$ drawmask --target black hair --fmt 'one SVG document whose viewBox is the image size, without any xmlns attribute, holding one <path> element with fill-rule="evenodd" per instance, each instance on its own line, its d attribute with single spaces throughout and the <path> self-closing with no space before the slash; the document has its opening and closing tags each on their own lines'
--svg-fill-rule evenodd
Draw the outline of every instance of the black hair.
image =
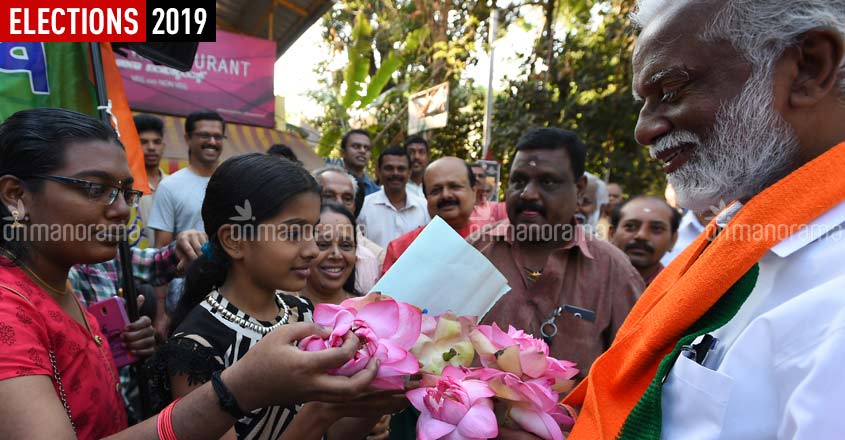
<svg viewBox="0 0 845 440">
<path fill-rule="evenodd" d="M 253 228 L 242 228 L 256 230 L 256 226 L 279 213 L 290 199 L 300 194 L 310 192 L 319 195 L 317 182 L 304 168 L 290 161 L 260 153 L 251 153 L 233 157 L 223 162 L 215 171 L 208 182 L 202 206 L 202 217 L 212 256 L 201 256 L 187 268 L 183 294 L 174 313 L 172 330 L 176 329 L 185 316 L 210 292 L 224 283 L 231 263 L 230 259 L 223 249 L 217 235 L 218 228 L 227 224 L 244 226 L 253 224 Z M 241 211 L 246 209 L 249 202 L 249 215 L 243 217 Z"/>
<path fill-rule="evenodd" d="M 185 133 L 189 135 L 194 131 L 196 122 L 204 120 L 217 121 L 221 122 L 223 134 L 225 133 L 226 123 L 224 119 L 217 112 L 209 110 L 201 110 L 190 113 L 186 118 L 185 123 Z"/>
<path fill-rule="evenodd" d="M 549 150 L 565 149 L 568 154 L 574 178 L 578 179 L 584 174 L 586 157 L 586 147 L 577 135 L 577 134 L 571 131 L 552 127 L 534 128 L 521 136 L 516 145 L 516 151 Z"/>
<path fill-rule="evenodd" d="M 321 214 L 327 212 L 331 212 L 342 215 L 350 221 L 353 231 L 353 241 L 357 249 L 358 244 L 357 237 L 357 225 L 355 217 L 346 207 L 335 202 L 328 201 L 330 202 L 324 202 L 321 207 Z M 360 297 L 363 293 L 359 292 L 355 289 L 356 275 L 356 271 L 354 267 L 352 272 L 343 285 L 343 289 L 347 292 Z"/>
<path fill-rule="evenodd" d="M 423 144 L 427 153 L 429 150 L 429 145 L 427 141 L 422 137 L 418 135 L 412 135 L 404 141 L 402 146 L 407 149 L 408 146 L 414 144 Z"/>
<path fill-rule="evenodd" d="M 468 179 L 471 189 L 476 187 L 477 181 L 476 177 L 472 171 L 472 164 L 465 162 L 466 167 L 468 175 Z M 423 178 L 422 185 L 422 189 L 423 193 L 427 198 L 427 193 L 425 187 L 425 179 Z"/>
<path fill-rule="evenodd" d="M 138 114 L 133 117 L 136 129 L 139 134 L 148 131 L 153 131 L 163 137 L 164 123 L 162 119 L 152 115 L 146 114 Z"/>
<path fill-rule="evenodd" d="M 655 196 L 645 195 L 640 195 L 629 198 L 618 204 L 611 212 L 609 222 L 610 220 L 610 225 L 615 231 L 618 227 L 622 216 L 622 209 L 630 202 L 639 199 L 648 199 L 663 202 L 672 213 L 670 223 L 671 232 L 674 233 L 678 231 L 682 217 L 681 213 L 677 210 L 673 208 L 661 198 Z"/>
<path fill-rule="evenodd" d="M 342 136 L 340 147 L 342 151 L 346 149 L 349 139 L 353 135 L 357 134 L 359 135 L 363 135 L 370 139 L 370 133 L 365 130 L 361 129 L 353 129 L 344 134 L 343 138 Z"/>
<path fill-rule="evenodd" d="M 300 163 L 296 155 L 292 149 L 288 146 L 284 144 L 273 144 L 267 151 L 267 155 L 271 155 L 283 157 L 291 161 L 296 163 Z"/>
<path fill-rule="evenodd" d="M 35 175 L 52 173 L 66 165 L 66 149 L 70 144 L 91 141 L 105 141 L 123 149 L 115 131 L 104 123 L 83 113 L 59 108 L 37 108 L 19 111 L 13 114 L 0 125 L 0 176 L 10 175 L 21 179 L 28 190 L 37 194 L 41 189 L 44 181 L 37 179 L 26 179 Z M 23 242 L 14 239 L 7 241 L 7 234 L 0 234 L 0 246 L 10 253 L 16 259 L 26 256 L 26 248 Z M 13 222 L 10 210 L 5 204 L 0 203 L 0 231 L 7 231 Z"/>
<path fill-rule="evenodd" d="M 389 156 L 387 155 L 396 156 L 400 156 L 406 158 L 408 163 L 409 167 L 411 162 L 410 157 L 407 152 L 403 147 L 397 146 L 390 146 L 382 151 L 379 156 L 377 163 L 377 168 L 381 168 L 384 156 Z"/>
</svg>

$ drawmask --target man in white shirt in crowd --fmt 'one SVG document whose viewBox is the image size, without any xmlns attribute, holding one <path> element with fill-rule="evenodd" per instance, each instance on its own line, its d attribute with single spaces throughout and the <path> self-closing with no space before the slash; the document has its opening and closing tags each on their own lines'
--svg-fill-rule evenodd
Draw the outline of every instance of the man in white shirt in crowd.
<svg viewBox="0 0 845 440">
<path fill-rule="evenodd" d="M 204 230 L 201 212 L 206 187 L 211 176 L 220 162 L 225 134 L 225 121 L 218 113 L 211 111 L 197 111 L 188 115 L 185 121 L 185 140 L 188 146 L 189 166 L 176 172 L 161 182 L 157 190 L 148 226 L 155 230 L 155 243 L 158 248 L 165 247 L 181 232 L 187 230 Z M 163 339 L 170 321 L 164 310 L 173 311 L 181 293 L 181 278 L 171 282 L 169 291 L 164 299 L 162 289 L 157 290 L 158 302 L 157 317 L 154 323 L 159 337 Z"/>
<path fill-rule="evenodd" d="M 641 30 L 633 56 L 633 94 L 642 103 L 635 136 L 664 166 L 682 207 L 700 211 L 734 201 L 690 248 L 673 262 L 644 293 L 619 331 L 613 345 L 597 360 L 586 379 L 565 401 L 582 407 L 569 440 L 646 438 L 743 440 L 756 439 L 839 439 L 845 432 L 845 383 L 842 379 L 845 349 L 845 177 L 841 173 L 845 152 L 845 0 L 746 1 L 732 0 L 692 1 L 640 0 L 633 19 Z"/>
<path fill-rule="evenodd" d="M 427 224 L 430 219 L 426 200 L 411 193 L 406 186 L 411 174 L 410 159 L 406 150 L 398 146 L 393 146 L 383 150 L 378 159 L 377 175 L 383 186 L 381 190 L 367 196 L 358 217 L 358 223 L 367 237 L 383 248 L 396 238 L 419 227 Z"/>
<path fill-rule="evenodd" d="M 403 144 L 403 146 L 407 151 L 411 161 L 411 176 L 407 185 L 409 190 L 415 195 L 425 199 L 422 187 L 423 183 L 423 176 L 430 161 L 430 152 L 428 143 L 422 136 L 414 135 L 407 138 Z"/>
<path fill-rule="evenodd" d="M 704 231 L 705 225 L 712 219 L 713 213 L 709 219 L 702 213 L 696 213 L 692 210 L 688 210 L 682 217 L 677 232 L 677 239 L 668 252 L 662 257 L 660 261 L 663 266 L 668 266 L 671 261 L 676 257 Z"/>
</svg>

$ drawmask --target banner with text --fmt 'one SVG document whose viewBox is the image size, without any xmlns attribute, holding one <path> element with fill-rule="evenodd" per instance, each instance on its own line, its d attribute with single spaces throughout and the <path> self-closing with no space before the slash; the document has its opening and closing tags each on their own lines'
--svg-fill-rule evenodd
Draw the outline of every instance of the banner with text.
<svg viewBox="0 0 845 440">
<path fill-rule="evenodd" d="M 273 77 L 276 49 L 275 42 L 226 32 L 217 29 L 216 42 L 199 44 L 192 71 L 184 72 L 156 64 L 129 51 L 127 57 L 118 56 L 117 61 L 128 99 L 133 110 L 165 113 L 183 116 L 197 110 L 208 109 L 217 111 L 226 121 L 247 124 L 274 127 L 274 100 Z"/>
</svg>

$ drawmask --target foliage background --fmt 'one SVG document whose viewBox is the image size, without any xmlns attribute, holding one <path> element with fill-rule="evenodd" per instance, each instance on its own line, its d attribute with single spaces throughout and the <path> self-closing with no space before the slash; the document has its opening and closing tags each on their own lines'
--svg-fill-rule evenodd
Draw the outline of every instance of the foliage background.
<svg viewBox="0 0 845 440">
<path fill-rule="evenodd" d="M 481 159 L 485 85 L 474 83 L 465 73 L 466 66 L 479 62 L 472 54 L 488 50 L 489 22 L 492 2 L 476 0 L 380 0 L 376 2 L 350 0 L 339 3 L 323 18 L 323 37 L 337 53 L 345 53 L 349 60 L 343 70 L 331 71 L 326 63 L 317 67 L 316 73 L 325 79 L 321 89 L 310 94 L 324 109 L 323 117 L 311 122 L 324 133 L 318 148 L 322 156 L 339 156 L 339 137 L 350 128 L 367 128 L 373 135 L 374 158 L 387 146 L 401 143 L 406 136 L 408 95 L 445 81 L 450 83 L 449 126 L 423 133 L 430 143 L 433 157 L 450 155 L 472 160 Z M 515 78 L 507 78 L 507 86 L 495 94 L 491 149 L 493 158 L 502 162 L 505 185 L 513 149 L 520 135 L 533 126 L 556 126 L 576 131 L 589 148 L 587 170 L 622 184 L 628 194 L 650 193 L 661 194 L 666 180 L 657 163 L 632 139 L 638 111 L 631 97 L 631 57 L 635 36 L 627 18 L 634 6 L 634 0 L 527 0 L 503 6 L 500 1 L 500 30 L 511 24 L 542 28 L 531 53 L 518 54 L 522 74 Z M 543 23 L 529 23 L 523 15 L 526 7 L 543 8 Z M 497 47 L 497 57 L 508 49 Z"/>
</svg>

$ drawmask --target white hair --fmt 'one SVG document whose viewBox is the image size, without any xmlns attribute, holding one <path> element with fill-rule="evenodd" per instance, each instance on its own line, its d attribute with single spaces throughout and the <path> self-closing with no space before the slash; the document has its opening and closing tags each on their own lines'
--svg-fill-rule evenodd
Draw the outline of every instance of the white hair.
<svg viewBox="0 0 845 440">
<path fill-rule="evenodd" d="M 357 194 L 358 188 L 357 180 L 345 169 L 337 165 L 328 165 L 315 170 L 314 170 L 312 174 L 315 179 L 322 187 L 322 180 L 321 176 L 328 172 L 335 172 L 344 175 L 348 177 L 352 186 L 352 190 L 353 194 Z"/>
<path fill-rule="evenodd" d="M 728 40 L 753 67 L 756 72 L 765 72 L 773 69 L 775 63 L 787 48 L 796 44 L 805 33 L 813 29 L 824 28 L 832 29 L 838 32 L 841 38 L 845 37 L 845 0 L 726 0 L 714 14 L 711 22 L 699 37 L 704 41 Z M 645 28 L 662 12 L 670 8 L 676 11 L 691 1 L 661 0 L 639 0 L 636 11 L 631 18 L 638 27 Z M 845 56 L 839 64 L 840 94 L 845 100 Z"/>
<path fill-rule="evenodd" d="M 604 206 L 609 203 L 609 194 L 606 183 L 602 179 L 591 173 L 585 171 L 584 176 L 586 176 L 589 185 L 594 183 L 596 186 L 596 191 L 594 197 L 595 210 L 593 212 L 589 217 L 585 219 L 584 226 L 590 232 L 595 231 L 599 220 L 601 217 Z"/>
</svg>

